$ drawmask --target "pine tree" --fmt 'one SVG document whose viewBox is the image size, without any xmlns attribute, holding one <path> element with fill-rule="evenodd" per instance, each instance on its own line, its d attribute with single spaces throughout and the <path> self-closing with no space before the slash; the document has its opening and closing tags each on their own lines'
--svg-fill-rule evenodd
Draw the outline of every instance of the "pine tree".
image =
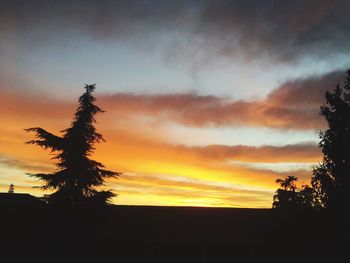
<svg viewBox="0 0 350 263">
<path fill-rule="evenodd" d="M 348 70 L 346 80 L 344 86 L 337 85 L 333 92 L 326 92 L 326 104 L 321 107 L 321 115 L 324 116 L 328 124 L 328 129 L 320 133 L 320 141 L 319 146 L 322 150 L 324 156 L 322 162 L 313 171 L 312 185 L 318 192 L 319 198 L 327 208 L 338 208 L 348 206 L 350 201 L 350 70 Z"/>
<path fill-rule="evenodd" d="M 114 177 L 118 177 L 120 173 L 103 169 L 105 165 L 90 158 L 94 150 L 94 144 L 104 141 L 102 135 L 97 132 L 94 126 L 95 120 L 95 114 L 105 112 L 93 103 L 97 100 L 92 95 L 95 89 L 95 84 L 93 85 L 85 85 L 85 92 L 79 99 L 79 104 L 70 127 L 62 131 L 64 136 L 60 137 L 50 133 L 43 129 L 38 127 L 26 129 L 26 131 L 35 133 L 37 138 L 26 143 L 38 145 L 45 149 L 49 149 L 56 154 L 52 158 L 59 161 L 56 163 L 57 169 L 54 173 L 46 174 L 40 173 L 29 175 L 39 178 L 46 183 L 41 187 L 45 190 L 50 189 L 57 191 L 45 196 L 49 203 L 70 204 L 74 205 L 87 204 L 107 204 L 114 195 L 111 191 L 98 191 L 96 187 L 104 185 L 106 178 Z"/>
</svg>

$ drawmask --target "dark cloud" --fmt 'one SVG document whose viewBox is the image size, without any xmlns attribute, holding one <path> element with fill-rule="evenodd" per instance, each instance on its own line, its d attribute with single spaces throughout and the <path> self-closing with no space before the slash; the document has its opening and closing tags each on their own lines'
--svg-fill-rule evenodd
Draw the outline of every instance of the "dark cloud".
<svg viewBox="0 0 350 263">
<path fill-rule="evenodd" d="M 91 0 L 71 0 L 55 1 L 49 0 L 43 1 L 37 0 L 27 1 L 15 0 L 13 1 L 1 1 L 1 5 L 0 12 L 2 24 L 1 29 L 8 32 L 40 32 L 45 34 L 56 35 L 60 38 L 60 34 L 70 32 L 79 32 L 90 36 L 97 39 L 102 39 L 120 37 L 128 37 L 135 34 L 142 36 L 155 30 L 157 31 L 161 30 L 163 26 L 173 28 L 185 21 L 180 17 L 184 16 L 189 5 L 183 1 L 163 1 L 159 0 L 149 1 L 142 0 L 138 1 L 122 0 L 117 1 L 109 0 L 103 0 L 99 1 Z"/>
<path fill-rule="evenodd" d="M 350 2 L 342 0 L 338 1 L 316 0 L 276 1 L 272 0 L 264 1 L 222 1 L 209 1 L 207 6 L 202 13 L 198 28 L 200 34 L 210 43 L 216 43 L 208 45 L 223 55 L 242 55 L 246 58 L 252 60 L 256 57 L 266 56 L 273 60 L 280 61 L 292 61 L 303 56 L 327 56 L 336 53 L 348 53 L 350 49 L 349 37 L 346 32 L 350 19 L 347 14 L 350 9 Z"/>
<path fill-rule="evenodd" d="M 0 2 L 0 30 L 3 37 L 10 35 L 20 37 L 28 32 L 34 40 L 45 41 L 53 37 L 61 43 L 65 37 L 72 37 L 79 32 L 98 40 L 137 38 L 136 45 L 142 45 L 149 41 L 155 43 L 160 40 L 156 35 L 160 33 L 165 33 L 173 35 L 173 42 L 168 45 L 176 53 L 194 57 L 198 55 L 205 56 L 239 57 L 250 60 L 267 56 L 271 61 L 294 61 L 304 56 L 311 56 L 323 58 L 328 55 L 341 54 L 348 54 L 350 50 L 350 37 L 348 33 L 350 2 L 346 0 L 316 0 L 276 1 L 272 0 L 260 1 L 237 0 L 233 1 L 225 0 L 206 1 L 134 0 L 107 1 L 81 0 L 44 1 L 34 0 L 30 1 L 12 0 L 5 0 Z"/>
</svg>

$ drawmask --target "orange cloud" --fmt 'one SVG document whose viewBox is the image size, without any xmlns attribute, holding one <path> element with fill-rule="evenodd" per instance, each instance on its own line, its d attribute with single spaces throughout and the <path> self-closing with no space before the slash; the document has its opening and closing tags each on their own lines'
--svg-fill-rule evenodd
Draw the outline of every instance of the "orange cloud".
<svg viewBox="0 0 350 263">
<path fill-rule="evenodd" d="M 193 94 L 140 95 L 127 93 L 120 93 L 109 95 L 100 96 L 101 103 L 113 113 L 117 117 L 122 118 L 138 117 L 143 116 L 154 120 L 154 122 L 167 121 L 175 122 L 185 125 L 198 127 L 209 126 L 240 126 L 267 127 L 296 130 L 311 129 L 317 130 L 323 128 L 325 124 L 319 114 L 319 109 L 323 102 L 325 91 L 334 88 L 338 80 L 342 78 L 342 73 L 338 72 L 334 72 L 321 76 L 316 76 L 287 82 L 271 92 L 265 99 L 256 101 L 233 101 L 226 99 L 213 96 L 204 96 Z"/>
<path fill-rule="evenodd" d="M 258 147 L 239 145 L 235 146 L 215 145 L 211 145 L 203 147 L 198 147 L 186 148 L 187 151 L 192 151 L 199 155 L 202 159 L 210 158 L 208 159 L 219 161 L 232 160 L 246 162 L 269 162 L 273 163 L 278 162 L 284 162 L 288 163 L 299 162 L 301 163 L 306 162 L 313 162 L 321 158 L 321 152 L 315 143 L 302 143 L 300 144 L 277 146 L 262 146 Z"/>
<path fill-rule="evenodd" d="M 164 122 L 173 122 L 183 125 L 199 127 L 208 126 L 240 126 L 267 127 L 296 130 L 309 129 L 321 129 L 325 124 L 319 114 L 319 107 L 323 104 L 325 91 L 333 88 L 339 79 L 344 75 L 340 72 L 334 72 L 321 76 L 316 76 L 287 82 L 271 92 L 265 99 L 254 101 L 234 101 L 224 98 L 191 94 L 157 94 L 151 95 L 124 93 L 98 95 L 98 102 L 100 106 L 108 111 L 109 119 L 121 120 L 125 122 L 129 119 L 140 121 L 147 121 L 155 123 Z M 75 107 L 73 103 L 54 100 L 39 94 L 34 94 L 21 90 L 13 90 L 4 88 L 0 101 L 1 108 L 5 117 L 5 125 L 8 118 L 27 120 L 31 126 L 39 124 L 36 120 L 43 120 L 61 124 L 70 118 Z"/>
</svg>

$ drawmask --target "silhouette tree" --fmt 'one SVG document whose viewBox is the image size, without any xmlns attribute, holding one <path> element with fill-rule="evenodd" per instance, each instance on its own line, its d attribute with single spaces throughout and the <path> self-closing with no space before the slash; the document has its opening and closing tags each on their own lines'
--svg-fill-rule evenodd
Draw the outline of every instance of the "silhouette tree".
<svg viewBox="0 0 350 263">
<path fill-rule="evenodd" d="M 290 191 L 295 192 L 296 188 L 295 182 L 298 180 L 297 177 L 293 176 L 287 176 L 284 180 L 279 178 L 279 179 L 276 180 L 276 183 L 280 184 L 281 187 L 286 191 Z"/>
<path fill-rule="evenodd" d="M 45 195 L 45 199 L 50 203 L 69 204 L 75 205 L 84 204 L 107 204 L 114 195 L 111 191 L 97 191 L 96 187 L 104 185 L 105 179 L 111 177 L 118 177 L 120 173 L 102 169 L 105 165 L 89 158 L 94 150 L 93 145 L 104 140 L 101 134 L 97 133 L 94 125 L 95 121 L 94 115 L 104 111 L 94 104 L 95 100 L 92 94 L 95 89 L 95 84 L 93 85 L 85 85 L 85 91 L 79 99 L 79 104 L 70 127 L 62 131 L 64 136 L 60 137 L 50 133 L 43 129 L 38 127 L 26 129 L 27 132 L 34 132 L 37 138 L 26 143 L 38 145 L 44 149 L 49 149 L 56 155 L 52 158 L 58 160 L 56 172 L 48 174 L 39 173 L 29 175 L 39 178 L 46 183 L 41 187 L 45 190 L 52 189 L 56 191 L 49 195 Z"/>
<path fill-rule="evenodd" d="M 350 139 L 350 70 L 348 70 L 346 79 L 343 88 L 338 84 L 332 92 L 325 92 L 326 104 L 322 106 L 320 114 L 325 118 L 328 124 L 328 129 L 320 133 L 320 141 L 319 146 L 322 150 L 324 156 L 322 162 L 318 166 L 314 168 L 312 182 L 313 186 L 317 191 L 319 200 L 328 208 L 338 208 L 349 205 L 350 199 Z"/>
<path fill-rule="evenodd" d="M 12 183 L 9 187 L 8 193 L 13 194 L 14 192 L 14 186 Z"/>
<path fill-rule="evenodd" d="M 298 206 L 299 201 L 298 199 L 298 195 L 296 191 L 297 187 L 296 187 L 295 183 L 298 179 L 294 176 L 287 176 L 284 180 L 280 178 L 276 180 L 276 183 L 280 185 L 281 188 L 277 189 L 276 193 L 273 198 L 273 208 L 292 208 Z"/>
<path fill-rule="evenodd" d="M 306 208 L 310 209 L 310 208 L 318 210 L 322 208 L 323 206 L 318 197 L 318 193 L 316 192 L 314 187 L 311 187 L 307 185 L 302 185 L 301 190 L 300 188 L 298 193 L 299 201 L 299 206 L 302 208 Z"/>
<path fill-rule="evenodd" d="M 298 181 L 297 177 L 293 176 L 288 176 L 284 179 L 277 179 L 276 182 L 281 186 L 277 190 L 273 198 L 273 208 L 296 209 L 296 208 L 301 209 L 320 209 L 320 204 L 317 197 L 317 193 L 315 192 L 314 188 L 307 185 L 304 185 L 300 188 L 297 187 L 296 182 Z"/>
</svg>

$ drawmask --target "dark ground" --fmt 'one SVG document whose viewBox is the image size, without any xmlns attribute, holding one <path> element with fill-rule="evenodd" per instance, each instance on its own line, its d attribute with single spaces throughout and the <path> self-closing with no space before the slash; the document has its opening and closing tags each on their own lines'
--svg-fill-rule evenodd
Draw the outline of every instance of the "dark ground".
<svg viewBox="0 0 350 263">
<path fill-rule="evenodd" d="M 344 215 L 330 216 L 324 213 L 289 212 L 283 213 L 268 209 L 247 209 L 168 207 L 116 206 L 102 208 L 57 208 L 37 206 L 5 205 L 1 204 L 0 262 L 165 262 L 294 262 L 350 262 L 349 221 Z"/>
</svg>

